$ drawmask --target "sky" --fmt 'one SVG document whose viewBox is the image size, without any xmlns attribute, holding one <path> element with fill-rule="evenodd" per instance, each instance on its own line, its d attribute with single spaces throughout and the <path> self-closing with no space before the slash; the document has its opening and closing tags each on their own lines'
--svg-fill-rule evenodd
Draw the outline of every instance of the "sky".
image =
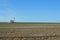
<svg viewBox="0 0 60 40">
<path fill-rule="evenodd" d="M 15 22 L 60 22 L 60 0 L 0 0 L 0 22 L 9 22 L 11 19 L 15 18 Z"/>
</svg>

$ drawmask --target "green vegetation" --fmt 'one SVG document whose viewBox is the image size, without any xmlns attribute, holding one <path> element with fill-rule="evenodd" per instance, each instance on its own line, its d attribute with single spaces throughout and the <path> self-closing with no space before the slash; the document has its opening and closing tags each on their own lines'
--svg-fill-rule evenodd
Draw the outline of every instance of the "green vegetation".
<svg viewBox="0 0 60 40">
<path fill-rule="evenodd" d="M 4 22 L 0 22 L 0 28 L 47 28 L 51 27 L 51 28 L 55 27 L 60 28 L 60 23 L 54 23 L 50 22 L 52 23 L 44 22 L 16 22 L 12 23 Z"/>
</svg>

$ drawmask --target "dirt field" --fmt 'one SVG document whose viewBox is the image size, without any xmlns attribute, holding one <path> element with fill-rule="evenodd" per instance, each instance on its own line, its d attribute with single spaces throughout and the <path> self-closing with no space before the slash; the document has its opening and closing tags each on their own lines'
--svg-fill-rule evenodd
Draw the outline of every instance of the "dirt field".
<svg viewBox="0 0 60 40">
<path fill-rule="evenodd" d="M 0 23 L 0 40 L 60 40 L 60 23 Z"/>
<path fill-rule="evenodd" d="M 22 28 L 20 29 L 21 28 L 15 29 L 17 28 L 12 29 L 8 28 L 10 29 L 3 28 L 3 30 L 1 27 L 0 32 L 0 40 L 60 40 L 60 29 L 39 29 L 41 28 L 37 29 L 30 29 L 32 28 L 28 29 L 24 28 L 23 30 Z"/>
</svg>

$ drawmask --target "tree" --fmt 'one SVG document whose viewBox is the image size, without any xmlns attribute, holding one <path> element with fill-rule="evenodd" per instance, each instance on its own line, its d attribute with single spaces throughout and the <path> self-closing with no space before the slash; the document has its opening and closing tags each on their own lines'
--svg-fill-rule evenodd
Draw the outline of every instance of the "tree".
<svg viewBox="0 0 60 40">
<path fill-rule="evenodd" d="M 10 19 L 10 23 L 14 23 L 15 19 L 14 17 L 11 21 Z"/>
</svg>

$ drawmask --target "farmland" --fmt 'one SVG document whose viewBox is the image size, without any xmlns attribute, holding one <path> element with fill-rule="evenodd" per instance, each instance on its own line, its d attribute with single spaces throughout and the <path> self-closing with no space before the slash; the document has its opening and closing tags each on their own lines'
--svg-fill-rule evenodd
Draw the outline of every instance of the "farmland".
<svg viewBox="0 0 60 40">
<path fill-rule="evenodd" d="M 5 22 L 1 22 L 0 24 L 0 28 L 60 28 L 60 23 L 45 23 L 33 22 L 29 22 L 31 23 L 27 22 L 23 22 L 19 23 L 21 22 L 11 23 Z"/>
<path fill-rule="evenodd" d="M 11 23 L 3 22 L 1 23 L 0 24 L 0 40 L 60 40 L 60 23 L 23 23 L 25 22 L 17 23 Z"/>
</svg>

